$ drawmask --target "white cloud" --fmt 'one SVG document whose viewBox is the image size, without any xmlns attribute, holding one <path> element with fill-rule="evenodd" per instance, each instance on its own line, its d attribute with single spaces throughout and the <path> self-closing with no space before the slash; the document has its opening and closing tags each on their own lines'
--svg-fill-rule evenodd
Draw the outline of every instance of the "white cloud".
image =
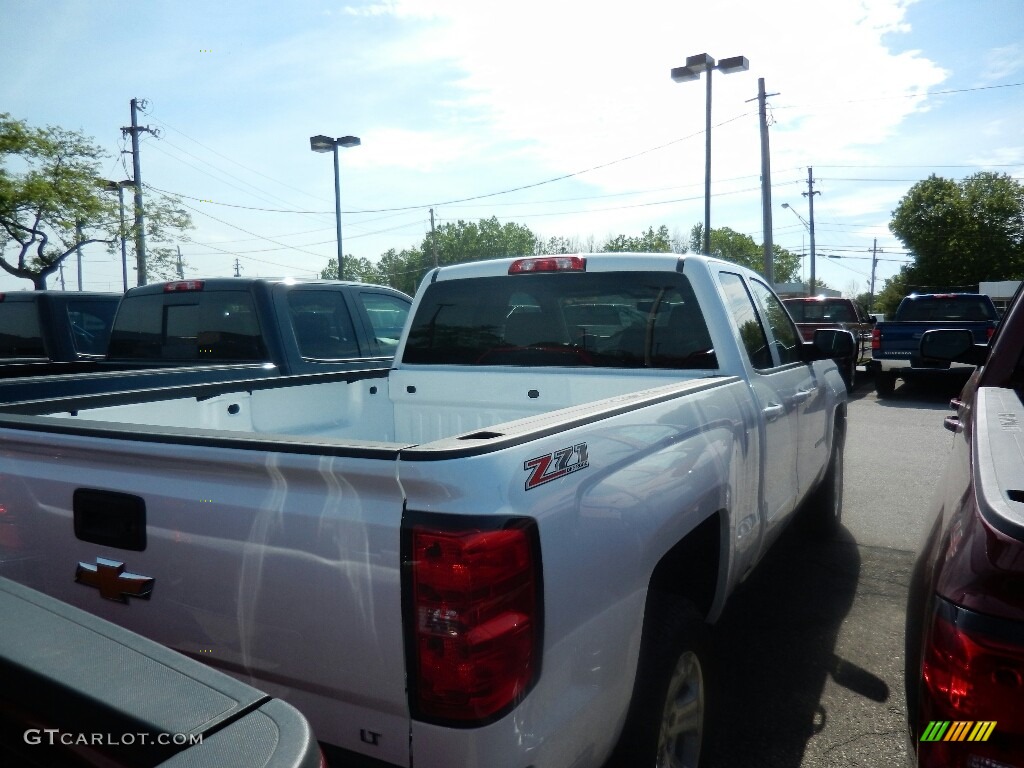
<svg viewBox="0 0 1024 768">
<path fill-rule="evenodd" d="M 989 50 L 985 58 L 985 65 L 982 75 L 982 83 L 1000 83 L 1022 71 L 1024 67 L 1024 48 L 1018 43 Z"/>
</svg>

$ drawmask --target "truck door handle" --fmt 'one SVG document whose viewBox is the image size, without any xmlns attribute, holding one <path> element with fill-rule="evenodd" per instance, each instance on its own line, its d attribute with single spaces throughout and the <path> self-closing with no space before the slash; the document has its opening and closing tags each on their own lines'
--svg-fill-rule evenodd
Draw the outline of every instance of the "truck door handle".
<svg viewBox="0 0 1024 768">
<path fill-rule="evenodd" d="M 140 497 L 129 494 L 93 489 L 77 488 L 73 496 L 74 535 L 80 540 L 100 545 L 143 552 L 146 548 L 146 518 L 145 501 Z"/>
<path fill-rule="evenodd" d="M 773 404 L 763 408 L 763 413 L 769 422 L 777 420 L 785 414 L 785 406 L 778 404 Z"/>
<path fill-rule="evenodd" d="M 814 394 L 815 390 L 811 389 L 812 390 L 800 390 L 796 391 L 792 397 L 792 402 L 797 404 L 805 402 L 807 400 Z"/>
</svg>

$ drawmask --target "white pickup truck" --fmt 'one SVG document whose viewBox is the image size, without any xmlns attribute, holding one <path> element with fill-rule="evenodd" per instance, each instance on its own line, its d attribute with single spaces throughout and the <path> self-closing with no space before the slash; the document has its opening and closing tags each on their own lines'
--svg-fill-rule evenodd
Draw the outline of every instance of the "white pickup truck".
<svg viewBox="0 0 1024 768">
<path fill-rule="evenodd" d="M 805 499 L 824 528 L 839 524 L 847 391 L 832 358 L 850 354 L 852 334 L 828 329 L 805 343 L 782 304 L 757 274 L 725 261 L 667 254 L 600 254 L 487 261 L 437 269 L 422 282 L 391 370 L 352 371 L 109 394 L 0 406 L 0 573 L 211 664 L 295 705 L 308 717 L 334 764 L 460 768 L 696 765 L 714 693 L 706 627 Z"/>
</svg>

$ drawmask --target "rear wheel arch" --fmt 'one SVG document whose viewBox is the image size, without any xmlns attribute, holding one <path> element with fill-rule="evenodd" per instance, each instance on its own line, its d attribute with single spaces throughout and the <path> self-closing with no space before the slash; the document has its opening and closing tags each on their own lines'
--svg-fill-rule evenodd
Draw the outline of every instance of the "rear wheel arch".
<svg viewBox="0 0 1024 768">
<path fill-rule="evenodd" d="M 648 604 L 652 593 L 661 593 L 675 596 L 690 603 L 704 617 L 709 615 L 719 589 L 721 556 L 722 528 L 724 517 L 719 511 L 710 516 L 665 553 L 653 571 L 648 588 Z"/>
<path fill-rule="evenodd" d="M 662 556 L 652 574 L 645 604 L 640 649 L 632 695 L 623 731 L 608 765 L 627 765 L 638 768 L 653 768 L 664 765 L 696 766 L 712 717 L 714 661 L 706 618 L 714 605 L 719 586 L 724 514 L 716 511 Z"/>
</svg>

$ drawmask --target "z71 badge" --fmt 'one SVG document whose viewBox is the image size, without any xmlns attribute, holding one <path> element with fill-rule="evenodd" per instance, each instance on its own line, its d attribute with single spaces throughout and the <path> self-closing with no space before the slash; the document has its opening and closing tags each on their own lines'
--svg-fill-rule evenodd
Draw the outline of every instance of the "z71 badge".
<svg viewBox="0 0 1024 768">
<path fill-rule="evenodd" d="M 576 471 L 586 468 L 589 464 L 587 443 L 581 443 L 574 446 L 561 449 L 552 453 L 534 458 L 524 462 L 524 469 L 530 473 L 525 485 L 527 491 Z"/>
</svg>

